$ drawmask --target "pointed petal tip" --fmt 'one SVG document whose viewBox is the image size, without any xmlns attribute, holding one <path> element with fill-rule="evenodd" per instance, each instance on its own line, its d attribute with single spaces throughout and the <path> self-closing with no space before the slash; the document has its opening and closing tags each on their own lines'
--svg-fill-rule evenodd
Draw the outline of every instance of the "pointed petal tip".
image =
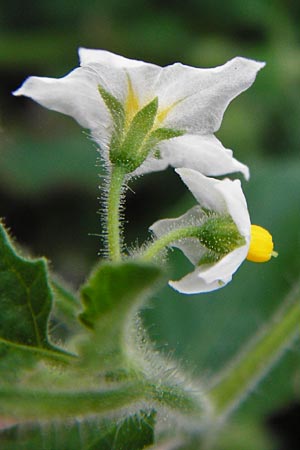
<svg viewBox="0 0 300 450">
<path fill-rule="evenodd" d="M 12 95 L 15 96 L 20 96 L 24 95 L 23 83 L 20 87 L 13 91 L 12 90 Z"/>
<path fill-rule="evenodd" d="M 168 282 L 169 286 L 178 292 L 185 294 L 189 292 L 186 292 L 178 287 L 178 284 L 181 284 L 179 283 L 178 282 L 173 280 L 169 280 Z"/>
<path fill-rule="evenodd" d="M 78 47 L 78 51 L 77 51 L 79 59 L 79 62 L 82 63 L 83 58 L 84 60 L 85 53 L 89 51 L 91 49 L 89 49 L 85 47 Z"/>
<path fill-rule="evenodd" d="M 12 92 L 12 95 L 17 96 L 30 96 L 30 88 L 32 85 L 33 80 L 39 77 L 35 77 L 29 76 L 31 77 L 26 78 L 24 82 L 21 85 L 21 86 Z"/>
<path fill-rule="evenodd" d="M 242 164 L 242 167 L 240 167 L 239 172 L 243 175 L 245 180 L 248 181 L 249 181 L 250 177 L 250 171 L 247 165 Z"/>
<path fill-rule="evenodd" d="M 262 61 L 255 61 L 257 64 L 259 68 L 259 70 L 265 67 L 266 66 L 266 62 Z"/>
<path fill-rule="evenodd" d="M 225 65 L 227 64 L 231 65 L 232 63 L 233 65 L 237 64 L 237 66 L 246 68 L 247 67 L 252 71 L 253 69 L 255 73 L 256 73 L 266 66 L 266 62 L 254 60 L 254 59 L 239 56 L 236 57 L 228 61 Z"/>
</svg>

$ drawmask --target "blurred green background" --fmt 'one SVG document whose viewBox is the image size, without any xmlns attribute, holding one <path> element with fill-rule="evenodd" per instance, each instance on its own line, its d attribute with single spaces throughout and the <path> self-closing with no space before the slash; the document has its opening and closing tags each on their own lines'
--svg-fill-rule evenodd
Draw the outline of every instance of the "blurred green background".
<svg viewBox="0 0 300 450">
<path fill-rule="evenodd" d="M 274 1 L 227 1 L 173 0 L 155 1 L 137 0 L 63 0 L 41 1 L 3 0 L 0 4 L 0 201 L 0 213 L 18 241 L 34 255 L 47 255 L 54 270 L 76 287 L 84 280 L 92 264 L 97 261 L 101 242 L 97 234 L 101 234 L 100 218 L 97 212 L 101 205 L 101 174 L 95 145 L 72 119 L 44 109 L 27 99 L 11 97 L 11 92 L 29 75 L 61 77 L 77 65 L 77 48 L 81 46 L 106 49 L 130 57 L 164 65 L 177 61 L 200 67 L 210 67 L 222 64 L 236 55 L 267 61 L 267 66 L 259 75 L 254 85 L 231 104 L 217 135 L 226 147 L 233 149 L 236 157 L 251 166 L 251 181 L 243 183 L 253 221 L 272 230 L 279 257 L 264 266 L 245 262 L 228 287 L 208 295 L 182 296 L 167 287 L 156 295 L 144 315 L 152 337 L 161 350 L 176 357 L 196 378 L 201 371 L 204 381 L 227 361 L 273 312 L 293 286 L 300 274 L 300 160 L 299 155 L 300 133 L 300 4 L 298 0 Z M 265 380 L 232 418 L 231 423 L 216 445 L 219 450 L 293 448 L 293 440 L 300 439 L 297 427 L 292 427 L 293 420 L 299 419 L 300 365 L 298 341 Z M 143 242 L 147 235 L 147 229 L 156 219 L 183 213 L 194 201 L 170 168 L 167 172 L 148 175 L 134 182 L 128 194 L 125 235 L 127 243 Z M 174 250 L 169 268 L 175 278 L 192 269 L 183 256 Z"/>
</svg>

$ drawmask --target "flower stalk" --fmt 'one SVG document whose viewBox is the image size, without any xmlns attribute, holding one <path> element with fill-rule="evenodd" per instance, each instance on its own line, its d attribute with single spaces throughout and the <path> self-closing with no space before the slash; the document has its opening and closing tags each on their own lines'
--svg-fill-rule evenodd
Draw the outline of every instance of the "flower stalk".
<svg viewBox="0 0 300 450">
<path fill-rule="evenodd" d="M 125 177 L 125 173 L 122 167 L 115 165 L 111 169 L 109 187 L 107 202 L 107 217 L 106 215 L 107 223 L 107 237 L 108 255 L 111 260 L 116 262 L 121 260 L 121 247 L 122 249 L 121 233 L 120 210 L 121 201 L 123 190 L 123 186 Z"/>
<path fill-rule="evenodd" d="M 147 248 L 142 255 L 141 258 L 143 261 L 148 262 L 152 261 L 156 257 L 158 256 L 160 252 L 164 250 L 165 248 L 178 240 L 186 238 L 191 238 L 196 237 L 199 232 L 199 227 L 193 226 L 189 226 L 189 227 L 177 229 L 171 231 L 167 234 L 164 235 L 158 239 L 154 240 Z"/>
<path fill-rule="evenodd" d="M 212 214 L 211 216 L 207 215 L 203 212 L 202 222 L 197 225 L 183 227 L 172 229 L 168 233 L 164 234 L 150 244 L 143 254 L 141 259 L 147 262 L 152 260 L 166 247 L 172 245 L 176 246 L 176 241 L 181 241 L 187 238 L 192 238 L 197 239 L 204 249 L 215 254 L 215 258 L 219 259 L 234 249 L 245 244 L 244 238 L 239 233 L 235 224 L 229 215 L 220 215 Z M 203 262 L 199 259 L 199 264 Z"/>
</svg>

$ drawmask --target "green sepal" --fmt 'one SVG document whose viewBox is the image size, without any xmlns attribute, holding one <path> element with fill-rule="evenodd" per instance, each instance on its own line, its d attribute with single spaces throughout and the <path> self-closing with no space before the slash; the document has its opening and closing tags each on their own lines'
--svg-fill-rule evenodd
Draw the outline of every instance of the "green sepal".
<svg viewBox="0 0 300 450">
<path fill-rule="evenodd" d="M 229 215 L 216 215 L 212 213 L 208 215 L 208 217 L 199 228 L 199 234 L 195 233 L 195 237 L 197 237 L 202 245 L 207 248 L 210 253 L 206 256 L 210 259 L 214 255 L 218 256 L 219 258 L 229 253 L 235 249 L 245 244 L 245 239 L 240 233 L 235 223 Z"/>
<path fill-rule="evenodd" d="M 200 266 L 200 265 L 213 264 L 219 261 L 222 257 L 222 255 L 216 253 L 210 250 L 208 250 L 200 259 L 197 265 Z"/>
<path fill-rule="evenodd" d="M 153 127 L 158 108 L 158 98 L 156 97 L 149 103 L 136 113 L 122 142 L 118 149 L 115 145 L 110 152 L 110 159 L 112 163 L 124 167 L 129 172 L 133 171 L 142 164 L 145 159 L 146 155 L 141 151 L 146 138 Z"/>
<path fill-rule="evenodd" d="M 125 123 L 125 111 L 123 106 L 119 100 L 107 91 L 100 85 L 98 85 L 98 90 L 113 119 L 114 127 L 112 134 L 110 145 L 110 153 L 114 153 L 119 147 L 122 141 Z"/>
<path fill-rule="evenodd" d="M 113 119 L 116 131 L 122 132 L 124 127 L 125 121 L 125 111 L 123 106 L 119 100 L 107 91 L 100 85 L 98 85 L 98 90 Z"/>
<path fill-rule="evenodd" d="M 147 141 L 147 142 L 151 143 L 152 147 L 156 145 L 158 143 L 164 140 L 168 140 L 177 137 L 181 136 L 185 133 L 183 131 L 170 128 L 158 128 L 151 132 L 151 133 Z"/>
<path fill-rule="evenodd" d="M 141 152 L 141 154 L 144 159 L 147 157 L 151 150 L 155 149 L 156 145 L 162 141 L 164 140 L 168 140 L 177 137 L 181 136 L 185 133 L 180 130 L 173 129 L 169 128 L 158 128 L 151 132 L 149 136 L 146 140 L 142 147 Z M 154 153 L 154 157 L 157 157 L 157 159 L 160 159 L 160 153 L 158 152 Z"/>
<path fill-rule="evenodd" d="M 158 110 L 158 98 L 156 97 L 135 114 L 130 124 L 128 129 L 125 129 L 126 115 L 124 107 L 120 101 L 100 85 L 98 85 L 98 90 L 106 106 L 111 114 L 114 126 L 110 143 L 110 149 L 109 151 L 111 163 L 123 167 L 127 173 L 132 172 L 142 164 L 150 152 L 159 142 L 183 135 L 182 131 L 169 128 L 158 128 L 152 131 Z"/>
<path fill-rule="evenodd" d="M 48 323 L 53 301 L 52 291 L 49 284 L 46 259 L 41 258 L 33 260 L 22 257 L 17 254 L 2 224 L 0 224 L 0 304 L 1 308 L 0 323 L 0 334 L 1 366 L 5 365 L 5 358 L 10 365 L 11 370 L 16 372 L 20 365 L 34 355 L 37 358 L 43 358 L 58 360 L 63 360 L 67 353 L 52 344 L 48 337 Z"/>
<path fill-rule="evenodd" d="M 124 348 L 128 339 L 127 332 L 128 325 L 134 317 L 136 311 L 141 305 L 145 298 L 151 294 L 160 280 L 162 275 L 161 269 L 155 265 L 132 261 L 127 261 L 120 263 L 104 263 L 95 270 L 88 281 L 81 290 L 81 296 L 84 309 L 79 318 L 83 324 L 94 332 L 91 338 L 94 345 L 94 350 L 90 343 L 83 349 L 83 353 L 91 360 L 107 369 L 119 367 L 124 367 Z M 94 351 L 98 354 L 95 360 Z"/>
</svg>

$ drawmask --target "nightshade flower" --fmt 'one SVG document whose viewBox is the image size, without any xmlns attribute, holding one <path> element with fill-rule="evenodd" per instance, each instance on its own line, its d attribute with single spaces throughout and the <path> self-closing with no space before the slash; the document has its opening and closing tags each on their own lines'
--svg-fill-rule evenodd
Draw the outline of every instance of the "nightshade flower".
<svg viewBox="0 0 300 450">
<path fill-rule="evenodd" d="M 170 281 L 169 284 L 175 289 L 182 293 L 191 294 L 212 291 L 224 286 L 231 280 L 234 273 L 246 258 L 255 262 L 264 262 L 277 255 L 273 250 L 272 236 L 264 229 L 256 225 L 251 225 L 246 202 L 239 180 L 224 179 L 220 180 L 209 178 L 194 170 L 185 168 L 175 170 L 195 197 L 199 204 L 178 218 L 159 220 L 150 227 L 156 238 L 167 240 L 166 235 L 170 236 L 168 245 L 179 248 L 196 267 L 193 271 L 178 281 Z M 171 237 L 177 235 L 177 239 L 171 240 Z M 181 233 L 181 229 L 183 237 L 178 238 Z"/>
<path fill-rule="evenodd" d="M 164 67 L 126 58 L 106 51 L 80 48 L 79 53 L 81 66 L 60 79 L 31 76 L 13 94 L 27 96 L 48 108 L 71 116 L 82 126 L 89 129 L 93 138 L 99 146 L 102 154 L 108 163 L 117 164 L 124 167 L 127 173 L 140 174 L 164 169 L 169 165 L 176 167 L 190 167 L 206 175 L 219 175 L 240 171 L 247 179 L 249 175 L 248 167 L 233 158 L 231 150 L 225 149 L 213 133 L 219 129 L 224 112 L 230 102 L 253 83 L 257 73 L 265 64 L 240 57 L 232 59 L 222 66 L 210 69 L 195 68 L 178 63 Z"/>
</svg>

